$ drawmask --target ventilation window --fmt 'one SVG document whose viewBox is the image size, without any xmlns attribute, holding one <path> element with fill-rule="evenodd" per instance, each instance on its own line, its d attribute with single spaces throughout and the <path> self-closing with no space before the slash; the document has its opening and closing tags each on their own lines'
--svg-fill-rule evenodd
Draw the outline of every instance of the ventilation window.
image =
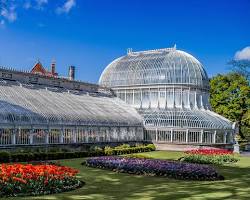
<svg viewBox="0 0 250 200">
<path fill-rule="evenodd" d="M 2 78 L 7 79 L 12 79 L 12 74 L 10 73 L 2 73 Z"/>
</svg>

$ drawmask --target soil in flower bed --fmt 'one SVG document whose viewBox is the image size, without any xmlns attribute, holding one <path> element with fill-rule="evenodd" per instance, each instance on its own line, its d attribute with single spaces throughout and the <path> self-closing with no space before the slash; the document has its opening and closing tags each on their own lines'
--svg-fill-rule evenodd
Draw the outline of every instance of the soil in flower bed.
<svg viewBox="0 0 250 200">
<path fill-rule="evenodd" d="M 73 190 L 80 187 L 84 185 L 84 183 L 76 178 L 76 175 L 79 171 L 69 167 L 47 164 L 0 164 L 0 197 L 21 196 L 30 196 L 50 194 Z"/>
<path fill-rule="evenodd" d="M 86 159 L 87 160 L 81 164 L 83 164 L 90 167 L 94 167 L 98 168 L 107 169 L 114 171 L 140 175 L 159 176 L 163 176 L 171 178 L 186 180 L 198 180 L 207 181 L 224 180 L 224 177 L 219 174 L 213 167 L 206 165 L 195 164 L 187 163 L 176 161 L 171 161 L 155 159 L 147 159 L 135 158 L 112 156 L 106 156 L 104 157 L 94 157 Z"/>
</svg>

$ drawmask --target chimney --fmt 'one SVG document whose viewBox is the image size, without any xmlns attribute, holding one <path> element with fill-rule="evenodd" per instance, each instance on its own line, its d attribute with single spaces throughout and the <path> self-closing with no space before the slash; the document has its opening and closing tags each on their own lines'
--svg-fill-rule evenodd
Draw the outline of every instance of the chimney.
<svg viewBox="0 0 250 200">
<path fill-rule="evenodd" d="M 51 74 L 54 75 L 56 74 L 55 70 L 55 66 L 56 64 L 54 60 L 53 60 L 51 64 Z"/>
<path fill-rule="evenodd" d="M 69 69 L 69 80 L 74 80 L 75 78 L 75 66 L 70 66 Z"/>
</svg>

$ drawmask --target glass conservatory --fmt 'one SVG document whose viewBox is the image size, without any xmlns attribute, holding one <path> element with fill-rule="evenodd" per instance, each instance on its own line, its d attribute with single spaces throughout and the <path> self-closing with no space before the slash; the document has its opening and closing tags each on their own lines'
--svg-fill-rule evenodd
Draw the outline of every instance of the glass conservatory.
<svg viewBox="0 0 250 200">
<path fill-rule="evenodd" d="M 233 142 L 234 134 L 234 128 L 232 122 L 212 111 L 209 102 L 209 80 L 206 72 L 201 63 L 191 55 L 183 51 L 177 50 L 175 46 L 174 48 L 169 48 L 145 51 L 134 52 L 129 48 L 127 55 L 121 57 L 115 60 L 106 67 L 99 80 L 99 85 L 112 88 L 118 97 L 130 105 L 137 109 L 138 113 L 143 117 L 145 130 L 144 133 L 144 140 L 168 143 L 186 143 L 209 144 L 229 144 Z"/>
<path fill-rule="evenodd" d="M 65 78 L 53 78 L 0 68 L 0 146 L 17 145 L 63 144 L 80 143 L 105 142 L 141 141 L 143 138 L 143 124 L 142 119 L 135 109 L 114 96 L 110 90 L 97 85 L 85 83 L 77 81 L 72 81 Z"/>
</svg>

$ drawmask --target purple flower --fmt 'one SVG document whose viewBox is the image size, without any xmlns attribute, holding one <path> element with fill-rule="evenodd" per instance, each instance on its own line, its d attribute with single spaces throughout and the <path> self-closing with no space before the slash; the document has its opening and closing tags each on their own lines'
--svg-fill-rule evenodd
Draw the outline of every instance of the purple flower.
<svg viewBox="0 0 250 200">
<path fill-rule="evenodd" d="M 124 172 L 134 174 L 150 175 L 159 176 L 166 176 L 171 178 L 191 180 L 219 180 L 224 179 L 213 167 L 206 165 L 187 163 L 176 161 L 171 161 L 155 159 L 149 159 L 133 158 L 114 156 L 105 156 L 101 157 L 93 157 L 86 160 L 86 166 L 101 168 L 113 170 L 120 172 Z"/>
</svg>

